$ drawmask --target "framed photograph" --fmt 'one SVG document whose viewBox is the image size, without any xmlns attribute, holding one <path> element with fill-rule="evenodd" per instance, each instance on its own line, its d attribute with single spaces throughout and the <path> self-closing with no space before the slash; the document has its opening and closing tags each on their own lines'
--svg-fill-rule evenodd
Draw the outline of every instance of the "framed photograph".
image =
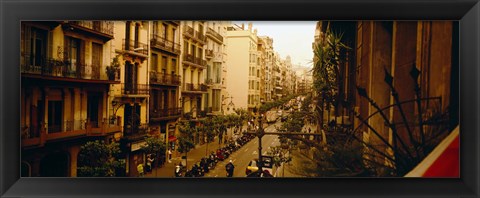
<svg viewBox="0 0 480 198">
<path fill-rule="evenodd" d="M 478 146 L 478 68 L 480 7 L 477 0 L 427 2 L 414 0 L 385 2 L 377 1 L 261 1 L 120 1 L 2 1 L 1 68 L 1 140 L 0 193 L 2 197 L 143 197 L 198 196 L 253 197 L 275 196 L 286 197 L 479 197 Z"/>
</svg>

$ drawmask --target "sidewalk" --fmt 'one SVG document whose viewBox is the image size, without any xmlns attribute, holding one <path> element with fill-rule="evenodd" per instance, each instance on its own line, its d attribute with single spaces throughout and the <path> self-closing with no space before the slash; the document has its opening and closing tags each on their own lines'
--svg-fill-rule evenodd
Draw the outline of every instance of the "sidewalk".
<svg viewBox="0 0 480 198">
<path fill-rule="evenodd" d="M 208 143 L 208 151 L 207 148 L 207 144 L 198 145 L 187 153 L 187 165 L 188 169 L 192 168 L 193 164 L 198 162 L 204 157 L 211 153 L 212 151 L 215 152 L 219 148 L 224 146 L 223 142 L 219 146 L 218 140 L 216 136 L 213 142 Z M 171 163 L 167 162 L 161 167 L 154 169 L 150 172 L 145 174 L 145 177 L 174 177 L 174 172 L 176 164 L 180 163 L 182 161 L 181 157 L 185 154 L 182 153 L 174 152 L 174 154 L 172 157 Z M 228 132 L 226 137 L 230 137 L 231 133 Z M 243 128 L 246 129 L 246 124 Z"/>
</svg>

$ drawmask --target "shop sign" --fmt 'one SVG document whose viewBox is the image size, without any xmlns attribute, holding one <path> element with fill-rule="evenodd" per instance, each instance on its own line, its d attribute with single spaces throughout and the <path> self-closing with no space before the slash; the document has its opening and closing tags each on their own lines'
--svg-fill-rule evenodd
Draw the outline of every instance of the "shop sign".
<svg viewBox="0 0 480 198">
<path fill-rule="evenodd" d="M 131 145 L 131 149 L 132 153 L 134 151 L 140 150 L 142 146 L 147 146 L 147 143 L 145 141 L 141 141 L 143 142 L 133 143 Z"/>
</svg>

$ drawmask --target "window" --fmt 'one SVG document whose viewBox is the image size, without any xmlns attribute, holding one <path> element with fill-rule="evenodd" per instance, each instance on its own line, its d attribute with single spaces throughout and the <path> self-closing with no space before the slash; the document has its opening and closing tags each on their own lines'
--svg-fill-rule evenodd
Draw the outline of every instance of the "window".
<svg viewBox="0 0 480 198">
<path fill-rule="evenodd" d="M 152 54 L 151 60 L 152 68 L 153 70 L 157 71 L 158 69 L 158 55 L 156 54 Z"/>
<path fill-rule="evenodd" d="M 65 59 L 71 64 L 69 64 L 67 69 L 71 74 L 75 74 L 76 71 L 78 66 L 81 65 L 81 54 L 81 49 L 80 51 L 81 45 L 81 41 L 78 39 L 70 37 L 66 37 L 65 40 L 65 54 L 66 58 Z"/>
<path fill-rule="evenodd" d="M 177 64 L 177 60 L 173 58 L 171 62 L 171 73 L 174 74 L 176 73 Z"/>
<path fill-rule="evenodd" d="M 166 56 L 162 56 L 162 66 L 161 64 L 162 68 L 162 72 L 164 70 L 166 70 L 168 62 L 168 60 Z"/>
<path fill-rule="evenodd" d="M 162 24 L 163 26 L 163 38 L 167 40 L 168 40 L 168 25 L 166 24 Z"/>
<path fill-rule="evenodd" d="M 25 27 L 23 39 L 24 39 L 25 51 L 26 58 L 25 61 L 30 65 L 36 66 L 40 66 L 43 65 L 45 60 L 46 60 L 47 42 L 47 31 L 27 26 L 28 27 Z"/>
<path fill-rule="evenodd" d="M 61 131 L 62 121 L 62 114 L 63 112 L 62 105 L 63 107 L 62 102 L 61 100 L 57 101 L 48 101 L 48 132 L 50 133 L 59 132 Z"/>
</svg>

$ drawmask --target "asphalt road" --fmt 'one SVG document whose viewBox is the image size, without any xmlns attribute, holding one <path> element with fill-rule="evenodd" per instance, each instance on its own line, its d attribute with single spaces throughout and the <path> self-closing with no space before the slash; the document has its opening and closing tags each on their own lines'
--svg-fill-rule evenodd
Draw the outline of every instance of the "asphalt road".
<svg viewBox="0 0 480 198">
<path fill-rule="evenodd" d="M 220 162 L 216 165 L 215 169 L 209 171 L 204 177 L 226 177 L 226 173 L 225 166 L 231 159 L 235 167 L 234 172 L 234 177 L 246 177 L 245 171 L 247 167 L 249 162 L 254 159 L 258 159 L 258 139 L 256 137 L 249 142 L 229 156 L 229 158 L 225 160 Z M 265 156 L 270 147 L 278 146 L 280 143 L 277 135 L 266 135 L 262 137 L 262 151 Z M 278 121 L 277 123 L 270 125 L 264 129 L 266 132 L 270 132 L 275 131 L 275 124 L 278 128 L 282 123 Z"/>
</svg>

